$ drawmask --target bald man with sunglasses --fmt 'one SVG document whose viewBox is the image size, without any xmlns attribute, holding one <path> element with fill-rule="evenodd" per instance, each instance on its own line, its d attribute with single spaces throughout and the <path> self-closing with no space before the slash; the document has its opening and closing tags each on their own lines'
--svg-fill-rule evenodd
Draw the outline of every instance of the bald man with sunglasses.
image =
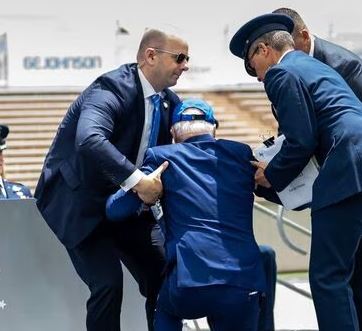
<svg viewBox="0 0 362 331">
<path fill-rule="evenodd" d="M 183 72 L 188 70 L 188 45 L 183 39 L 157 30 L 147 30 L 141 40 L 137 56 L 137 63 L 126 64 L 97 78 L 71 105 L 61 124 L 45 161 L 43 169 L 35 194 L 37 205 L 45 220 L 66 248 L 77 273 L 90 289 L 90 297 L 87 303 L 87 331 L 119 331 L 123 286 L 122 261 L 138 283 L 141 294 L 146 297 L 146 311 L 149 331 L 154 329 L 152 324 L 156 300 L 161 282 L 161 273 L 165 264 L 165 260 L 159 228 L 148 210 L 135 217 L 131 217 L 121 224 L 113 225 L 106 222 L 104 213 L 106 198 L 121 187 L 126 191 L 132 189 L 147 204 L 157 200 L 163 188 L 158 174 L 146 176 L 138 169 L 142 164 L 145 152 L 148 147 L 170 143 L 170 115 L 179 98 L 168 88 L 175 85 Z"/>
</svg>

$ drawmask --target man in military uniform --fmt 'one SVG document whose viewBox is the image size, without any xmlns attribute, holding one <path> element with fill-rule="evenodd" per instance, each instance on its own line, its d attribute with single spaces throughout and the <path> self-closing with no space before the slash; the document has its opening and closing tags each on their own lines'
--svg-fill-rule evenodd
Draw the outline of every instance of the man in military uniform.
<svg viewBox="0 0 362 331">
<path fill-rule="evenodd" d="M 280 130 L 286 137 L 280 150 L 268 164 L 258 163 L 255 179 L 257 184 L 266 187 L 272 187 L 279 193 L 297 176 L 314 155 L 320 167 L 319 173 L 313 185 L 313 195 L 311 205 L 311 215 L 312 231 L 309 273 L 310 285 L 320 331 L 361 331 L 360 319 L 362 308 L 362 270 L 358 265 L 362 258 L 359 247 L 362 235 L 362 103 L 343 78 L 332 68 L 303 52 L 294 50 L 294 42 L 291 34 L 294 27 L 293 21 L 289 16 L 281 14 L 265 14 L 252 19 L 241 27 L 231 40 L 230 49 L 233 54 L 243 59 L 246 71 L 264 83 L 265 92 L 277 111 Z"/>
<path fill-rule="evenodd" d="M 17 183 L 11 182 L 5 179 L 4 160 L 3 151 L 7 148 L 6 143 L 6 139 L 9 133 L 9 129 L 8 126 L 0 124 L 0 199 L 20 199 L 31 198 L 32 196 L 29 188 L 24 185 Z"/>
</svg>

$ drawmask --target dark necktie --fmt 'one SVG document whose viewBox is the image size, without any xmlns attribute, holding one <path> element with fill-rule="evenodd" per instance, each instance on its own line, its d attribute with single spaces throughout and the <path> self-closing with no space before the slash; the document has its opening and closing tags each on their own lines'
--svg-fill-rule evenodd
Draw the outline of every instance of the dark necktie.
<svg viewBox="0 0 362 331">
<path fill-rule="evenodd" d="M 155 94 L 151 96 L 151 100 L 153 104 L 154 107 L 152 119 L 152 123 L 148 147 L 151 147 L 156 146 L 159 131 L 160 123 L 160 119 L 161 115 L 160 110 L 160 99 L 161 99 L 159 94 Z"/>
</svg>

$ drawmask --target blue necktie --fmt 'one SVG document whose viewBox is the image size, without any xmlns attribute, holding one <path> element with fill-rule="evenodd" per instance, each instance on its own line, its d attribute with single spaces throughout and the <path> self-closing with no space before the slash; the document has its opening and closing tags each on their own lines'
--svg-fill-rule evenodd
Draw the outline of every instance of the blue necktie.
<svg viewBox="0 0 362 331">
<path fill-rule="evenodd" d="M 154 107 L 152 119 L 151 133 L 150 134 L 148 147 L 151 147 L 156 146 L 159 131 L 160 123 L 160 119 L 161 115 L 160 110 L 160 99 L 161 99 L 159 94 L 155 94 L 151 96 L 151 100 L 152 102 Z"/>
</svg>

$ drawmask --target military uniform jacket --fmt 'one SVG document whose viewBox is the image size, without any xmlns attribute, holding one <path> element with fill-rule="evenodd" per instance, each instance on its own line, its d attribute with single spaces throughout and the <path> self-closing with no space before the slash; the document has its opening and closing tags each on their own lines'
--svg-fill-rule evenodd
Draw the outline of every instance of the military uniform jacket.
<svg viewBox="0 0 362 331">
<path fill-rule="evenodd" d="M 276 109 L 280 128 L 286 139 L 279 153 L 274 157 L 265 170 L 266 177 L 277 191 L 283 190 L 303 169 L 311 157 L 315 155 L 320 166 L 320 171 L 313 188 L 312 211 L 338 202 L 362 191 L 362 104 L 347 84 L 339 74 L 328 66 L 313 58 L 299 51 L 293 51 L 285 55 L 280 63 L 272 67 L 267 71 L 264 81 L 266 93 Z"/>
</svg>

